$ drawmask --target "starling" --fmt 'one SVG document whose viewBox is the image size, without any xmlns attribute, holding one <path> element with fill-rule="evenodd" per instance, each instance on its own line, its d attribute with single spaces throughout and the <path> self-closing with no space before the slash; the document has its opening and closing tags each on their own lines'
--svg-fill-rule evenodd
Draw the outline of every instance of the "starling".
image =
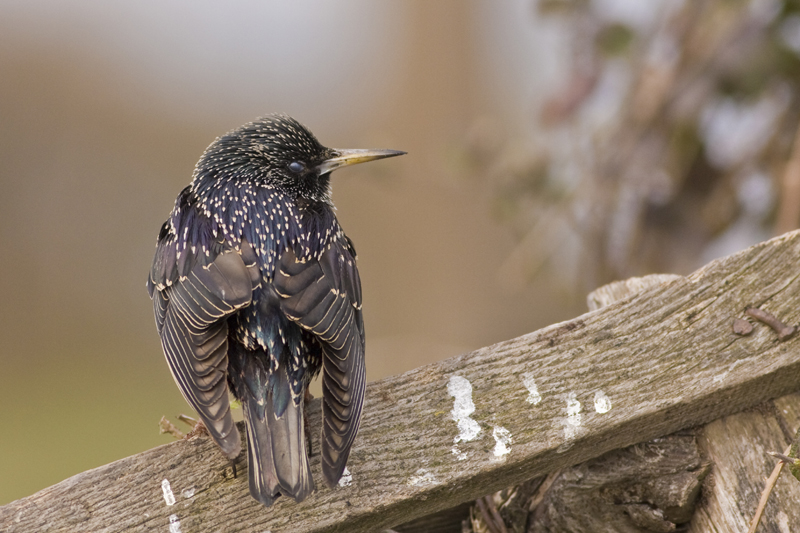
<svg viewBox="0 0 800 533">
<path fill-rule="evenodd" d="M 250 495 L 268 507 L 280 493 L 301 502 L 315 489 L 305 446 L 304 402 L 309 382 L 322 370 L 323 405 L 320 453 L 324 478 L 329 486 L 337 484 L 343 472 L 360 422 L 365 390 L 365 352 L 361 289 L 354 247 L 337 220 L 331 198 L 330 173 L 339 167 L 405 154 L 395 150 L 343 150 L 324 147 L 302 124 L 285 115 L 267 115 L 217 138 L 204 152 L 194 170 L 191 184 L 182 190 L 167 221 L 161 227 L 147 287 L 153 301 L 156 325 L 171 373 L 187 402 L 197 411 L 209 433 L 230 460 L 241 452 L 240 437 L 230 412 L 229 391 L 242 403 L 247 432 Z"/>
</svg>

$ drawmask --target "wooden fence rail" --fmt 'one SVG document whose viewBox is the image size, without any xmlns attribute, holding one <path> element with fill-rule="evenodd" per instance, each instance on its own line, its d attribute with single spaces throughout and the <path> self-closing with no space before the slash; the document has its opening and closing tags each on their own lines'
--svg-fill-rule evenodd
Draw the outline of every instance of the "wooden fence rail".
<svg viewBox="0 0 800 533">
<path fill-rule="evenodd" d="M 348 464 L 350 475 L 333 491 L 323 487 L 301 504 L 284 499 L 267 509 L 248 497 L 245 454 L 239 458 L 237 479 L 210 439 L 203 437 L 168 444 L 74 476 L 28 497 L 0 507 L 0 530 L 11 532 L 56 531 L 285 532 L 375 532 L 593 458 L 604 453 L 702 424 L 800 388 L 800 341 L 797 337 L 781 342 L 774 331 L 760 324 L 750 336 L 736 336 L 731 326 L 747 305 L 761 307 L 790 323 L 800 323 L 800 233 L 793 232 L 711 263 L 688 277 L 679 278 L 569 321 L 368 385 L 363 423 Z M 319 426 L 319 402 L 310 405 L 310 428 Z M 321 486 L 319 457 L 312 458 L 312 471 Z"/>
</svg>

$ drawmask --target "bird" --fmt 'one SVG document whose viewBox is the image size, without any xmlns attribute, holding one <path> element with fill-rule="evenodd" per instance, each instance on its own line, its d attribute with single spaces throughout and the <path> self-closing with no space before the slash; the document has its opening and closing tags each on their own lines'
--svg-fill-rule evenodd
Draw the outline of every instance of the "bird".
<svg viewBox="0 0 800 533">
<path fill-rule="evenodd" d="M 224 455 L 233 462 L 241 452 L 240 435 L 231 415 L 230 392 L 242 405 L 246 430 L 249 490 L 254 499 L 269 507 L 281 494 L 300 502 L 315 490 L 306 445 L 304 410 L 310 381 L 322 373 L 322 420 L 320 450 L 323 478 L 330 488 L 342 477 L 361 418 L 365 392 L 365 341 L 361 287 L 354 246 L 337 219 L 331 196 L 330 174 L 341 167 L 406 154 L 396 150 L 336 149 L 323 146 L 306 127 L 286 114 L 269 114 L 239 127 L 212 141 L 194 168 L 191 183 L 180 192 L 170 215 L 160 229 L 147 285 L 164 354 L 176 384 Z"/>
</svg>

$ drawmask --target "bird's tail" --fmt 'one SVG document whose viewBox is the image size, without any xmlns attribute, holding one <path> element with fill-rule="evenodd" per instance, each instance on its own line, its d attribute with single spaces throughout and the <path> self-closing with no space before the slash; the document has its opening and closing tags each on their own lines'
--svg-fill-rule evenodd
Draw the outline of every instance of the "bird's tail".
<svg viewBox="0 0 800 533">
<path fill-rule="evenodd" d="M 315 489 L 307 456 L 303 416 L 303 399 L 296 405 L 289 396 L 289 383 L 284 369 L 280 369 L 271 376 L 275 380 L 272 384 L 272 393 L 266 395 L 266 405 L 262 404 L 252 395 L 248 394 L 243 406 L 247 429 L 249 485 L 251 495 L 266 506 L 270 506 L 278 495 L 290 496 L 299 502 L 304 499 Z M 259 416 L 263 412 L 263 418 Z"/>
</svg>

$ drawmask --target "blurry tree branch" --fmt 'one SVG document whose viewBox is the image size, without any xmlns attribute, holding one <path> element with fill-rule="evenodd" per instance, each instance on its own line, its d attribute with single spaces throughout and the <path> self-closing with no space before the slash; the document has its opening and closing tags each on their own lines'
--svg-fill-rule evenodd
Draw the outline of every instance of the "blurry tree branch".
<svg viewBox="0 0 800 533">
<path fill-rule="evenodd" d="M 791 157 L 782 176 L 781 191 L 781 199 L 778 212 L 776 219 L 776 233 L 782 233 L 795 229 L 800 223 L 800 128 L 798 128 L 795 138 Z"/>
<path fill-rule="evenodd" d="M 538 2 L 540 16 L 552 18 L 567 34 L 571 58 L 562 87 L 543 105 L 533 139 L 514 139 L 479 159 L 478 170 L 493 179 L 497 215 L 511 226 L 518 239 L 518 248 L 505 260 L 502 277 L 524 283 L 549 265 L 566 287 L 582 292 L 610 281 L 653 271 L 688 272 L 709 260 L 797 227 L 800 222 L 800 171 L 792 147 L 800 118 L 800 4 L 793 2 L 702 0 L 690 2 L 655 1 L 648 4 L 647 16 L 633 4 L 600 2 L 587 0 L 551 0 Z"/>
</svg>

